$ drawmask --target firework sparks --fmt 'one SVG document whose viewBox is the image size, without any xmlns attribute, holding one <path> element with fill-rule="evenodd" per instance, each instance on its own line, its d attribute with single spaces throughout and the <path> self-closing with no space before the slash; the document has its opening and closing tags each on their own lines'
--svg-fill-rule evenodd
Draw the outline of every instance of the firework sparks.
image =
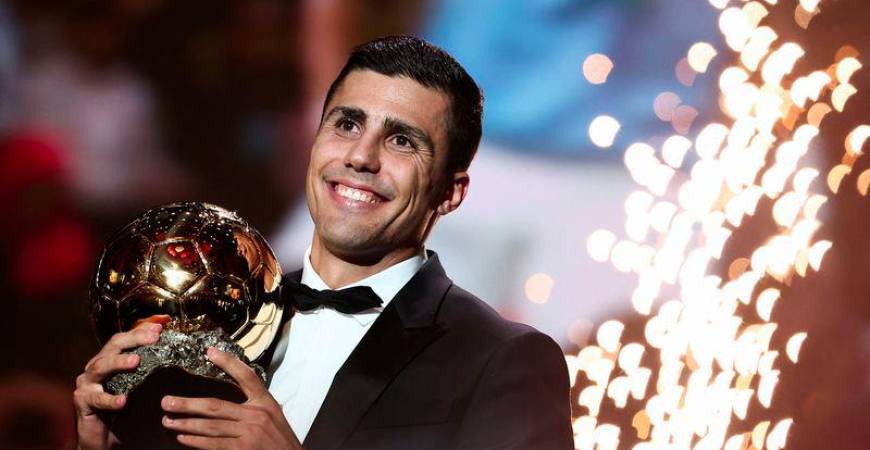
<svg viewBox="0 0 870 450">
<path fill-rule="evenodd" d="M 832 242 L 813 238 L 819 228 L 818 211 L 829 197 L 810 189 L 819 177 L 835 195 L 870 135 L 870 125 L 859 125 L 847 135 L 843 162 L 822 175 L 820 169 L 808 166 L 805 158 L 823 120 L 832 112 L 841 112 L 857 90 L 848 81 L 861 66 L 855 50 L 844 46 L 831 67 L 796 75 L 793 70 L 806 51 L 795 42 L 781 42 L 774 29 L 762 24 L 775 0 L 745 2 L 741 7 L 728 7 L 728 0 L 710 0 L 711 5 L 721 10 L 718 23 L 728 47 L 735 51 L 739 65 L 724 68 L 718 76 L 721 109 L 730 119 L 730 124 L 710 123 L 701 128 L 694 140 L 675 134 L 664 141 L 660 152 L 646 143 L 634 143 L 625 150 L 624 161 L 631 176 L 641 188 L 626 197 L 625 240 L 608 230 L 594 231 L 587 241 L 587 251 L 596 262 L 609 261 L 617 270 L 637 274 L 637 284 L 630 300 L 636 312 L 648 318 L 644 331 L 645 343 L 623 342 L 624 324 L 611 319 L 598 327 L 594 345 L 586 345 L 577 354 L 567 356 L 572 383 L 589 382 L 579 394 L 578 403 L 585 414 L 574 420 L 576 449 L 616 449 L 627 430 L 599 419 L 604 407 L 626 408 L 630 399 L 636 400 L 631 427 L 639 442 L 633 449 L 784 449 L 792 418 L 746 424 L 750 406 L 770 407 L 776 394 L 783 352 L 788 361 L 796 364 L 807 333 L 792 334 L 782 349 L 771 348 L 778 324 L 772 321 L 778 304 L 784 302 L 779 287 L 756 288 L 766 279 L 764 286 L 788 283 L 793 275 L 805 276 L 808 269 L 818 271 Z M 771 214 L 778 231 L 750 253 L 729 263 L 721 260 L 723 248 L 747 216 L 753 216 L 763 197 L 772 204 Z M 671 121 L 678 134 L 686 134 L 697 111 L 679 120 L 680 97 L 666 91 L 657 97 L 653 108 L 659 119 Z M 705 73 L 718 52 L 709 43 L 699 42 L 691 47 L 680 72 Z M 800 0 L 794 20 L 803 28 L 820 12 L 818 0 Z M 590 129 L 591 140 L 612 144 L 612 134 L 600 123 Z M 858 176 L 857 189 L 864 196 L 870 188 L 870 169 Z M 714 274 L 718 267 L 727 267 L 727 281 Z M 649 368 L 643 365 L 645 353 L 655 355 Z"/>
</svg>

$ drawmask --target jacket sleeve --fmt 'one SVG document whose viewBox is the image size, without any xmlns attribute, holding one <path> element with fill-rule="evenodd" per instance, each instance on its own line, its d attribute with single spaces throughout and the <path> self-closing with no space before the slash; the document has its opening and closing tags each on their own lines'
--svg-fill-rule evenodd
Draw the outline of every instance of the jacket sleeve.
<svg viewBox="0 0 870 450">
<path fill-rule="evenodd" d="M 458 447 L 465 449 L 515 449 L 570 450 L 574 449 L 571 419 L 568 371 L 564 356 L 559 347 L 551 338 L 537 331 L 530 331 L 508 340 L 493 353 L 476 385 L 460 429 Z"/>
</svg>

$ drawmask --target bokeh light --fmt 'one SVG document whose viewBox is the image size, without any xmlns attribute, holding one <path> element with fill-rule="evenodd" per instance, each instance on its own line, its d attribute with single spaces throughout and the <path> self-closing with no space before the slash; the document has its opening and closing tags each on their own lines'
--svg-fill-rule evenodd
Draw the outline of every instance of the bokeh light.
<svg viewBox="0 0 870 450">
<path fill-rule="evenodd" d="M 610 58 L 605 55 L 596 53 L 588 56 L 584 61 L 582 67 L 583 75 L 588 82 L 596 85 L 605 83 L 614 65 Z"/>
</svg>

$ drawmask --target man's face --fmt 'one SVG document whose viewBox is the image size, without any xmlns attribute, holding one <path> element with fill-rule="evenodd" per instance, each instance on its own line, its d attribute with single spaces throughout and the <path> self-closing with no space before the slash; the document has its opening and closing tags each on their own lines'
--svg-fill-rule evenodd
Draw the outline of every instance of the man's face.
<svg viewBox="0 0 870 450">
<path fill-rule="evenodd" d="M 356 70 L 349 73 L 325 109 L 325 116 L 314 141 L 306 182 L 308 205 L 316 227 L 317 237 L 332 254 L 354 258 L 380 257 L 397 249 L 420 246 L 433 221 L 436 210 L 448 194 L 449 178 L 445 175 L 447 159 L 447 120 L 450 103 L 448 96 L 437 90 L 428 88 L 407 77 L 391 77 L 368 70 Z"/>
</svg>

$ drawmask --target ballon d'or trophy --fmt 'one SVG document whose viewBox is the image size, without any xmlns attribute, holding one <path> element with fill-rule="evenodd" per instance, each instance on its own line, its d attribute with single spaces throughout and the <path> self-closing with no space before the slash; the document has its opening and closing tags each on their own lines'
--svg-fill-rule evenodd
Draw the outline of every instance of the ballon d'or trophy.
<svg viewBox="0 0 870 450">
<path fill-rule="evenodd" d="M 233 378 L 207 360 L 206 351 L 211 346 L 236 355 L 265 380 L 263 369 L 253 363 L 269 347 L 277 333 L 283 311 L 279 299 L 281 271 L 278 261 L 265 239 L 234 212 L 207 203 L 187 202 L 167 205 L 149 210 L 120 231 L 105 248 L 100 258 L 90 293 L 90 314 L 101 345 L 115 333 L 129 330 L 144 321 L 164 324 L 158 342 L 131 350 L 141 358 L 137 369 L 116 374 L 104 382 L 104 389 L 111 394 L 127 394 L 126 407 L 109 418 L 112 430 L 127 449 L 181 448 L 174 433 L 162 426 L 160 401 L 164 395 L 192 397 L 214 397 L 239 403 L 247 399 Z"/>
</svg>

